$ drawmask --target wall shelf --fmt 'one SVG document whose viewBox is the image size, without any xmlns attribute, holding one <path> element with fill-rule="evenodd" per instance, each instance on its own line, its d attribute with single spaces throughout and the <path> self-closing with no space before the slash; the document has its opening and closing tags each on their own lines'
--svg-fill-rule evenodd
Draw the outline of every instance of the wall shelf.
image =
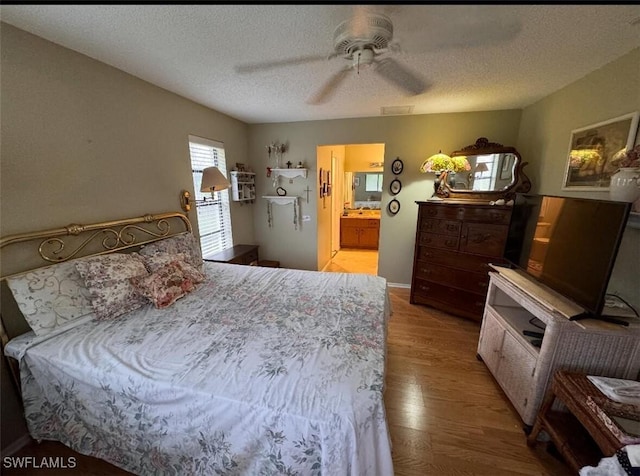
<svg viewBox="0 0 640 476">
<path fill-rule="evenodd" d="M 255 186 L 255 173 L 250 172 L 230 171 L 231 182 L 232 200 L 242 202 L 252 202 L 256 199 Z"/>
<path fill-rule="evenodd" d="M 270 202 L 279 205 L 284 205 L 296 202 L 297 201 L 299 197 L 297 196 L 262 196 L 263 199 L 265 199 Z"/>
<path fill-rule="evenodd" d="M 272 175 L 274 175 L 274 179 L 281 176 L 292 179 L 297 177 L 301 177 L 306 178 L 307 176 L 307 168 L 272 168 L 271 171 Z"/>
</svg>

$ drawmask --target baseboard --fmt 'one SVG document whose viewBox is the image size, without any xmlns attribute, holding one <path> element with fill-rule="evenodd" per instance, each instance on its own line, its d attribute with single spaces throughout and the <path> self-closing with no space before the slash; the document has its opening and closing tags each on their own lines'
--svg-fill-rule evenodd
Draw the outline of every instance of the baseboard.
<svg viewBox="0 0 640 476">
<path fill-rule="evenodd" d="M 411 285 L 410 284 L 398 283 L 387 283 L 388 287 L 395 288 L 411 289 Z"/>
<path fill-rule="evenodd" d="M 2 450 L 2 456 L 10 456 L 16 453 L 23 448 L 30 444 L 32 440 L 29 434 L 24 434 L 19 438 L 8 446 Z"/>
</svg>

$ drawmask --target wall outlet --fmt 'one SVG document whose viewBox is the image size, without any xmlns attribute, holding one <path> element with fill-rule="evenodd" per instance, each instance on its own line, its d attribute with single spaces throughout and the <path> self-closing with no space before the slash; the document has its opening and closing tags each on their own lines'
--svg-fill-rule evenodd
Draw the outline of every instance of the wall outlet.
<svg viewBox="0 0 640 476">
<path fill-rule="evenodd" d="M 305 222 L 311 221 L 311 217 L 308 215 L 303 215 L 302 217 L 302 221 Z"/>
</svg>

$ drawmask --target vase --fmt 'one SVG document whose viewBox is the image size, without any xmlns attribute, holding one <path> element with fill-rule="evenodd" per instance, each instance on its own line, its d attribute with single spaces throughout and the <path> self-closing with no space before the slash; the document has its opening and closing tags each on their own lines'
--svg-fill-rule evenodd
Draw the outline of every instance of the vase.
<svg viewBox="0 0 640 476">
<path fill-rule="evenodd" d="M 447 183 L 451 189 L 455 188 L 456 180 L 456 172 L 452 171 L 449 171 L 447 174 Z"/>
<path fill-rule="evenodd" d="M 436 172 L 436 177 L 434 181 L 434 192 L 432 196 L 432 197 L 436 197 L 441 184 L 441 178 L 442 172 Z"/>
<path fill-rule="evenodd" d="M 610 199 L 616 201 L 633 202 L 640 198 L 640 168 L 620 168 L 616 173 L 612 175 L 610 185 Z"/>
</svg>

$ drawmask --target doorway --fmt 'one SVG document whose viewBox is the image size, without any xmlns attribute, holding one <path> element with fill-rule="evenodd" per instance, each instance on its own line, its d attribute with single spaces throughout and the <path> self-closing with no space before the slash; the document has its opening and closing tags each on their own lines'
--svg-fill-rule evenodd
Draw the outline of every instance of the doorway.
<svg viewBox="0 0 640 476">
<path fill-rule="evenodd" d="M 330 205 L 322 201 L 322 205 L 318 207 L 318 259 L 319 269 L 331 268 L 335 271 L 377 273 L 378 249 L 381 218 L 380 214 L 383 180 L 385 143 L 373 143 L 371 144 L 349 144 L 325 146 L 318 146 L 318 171 L 323 167 L 330 168 L 331 181 Z"/>
</svg>

